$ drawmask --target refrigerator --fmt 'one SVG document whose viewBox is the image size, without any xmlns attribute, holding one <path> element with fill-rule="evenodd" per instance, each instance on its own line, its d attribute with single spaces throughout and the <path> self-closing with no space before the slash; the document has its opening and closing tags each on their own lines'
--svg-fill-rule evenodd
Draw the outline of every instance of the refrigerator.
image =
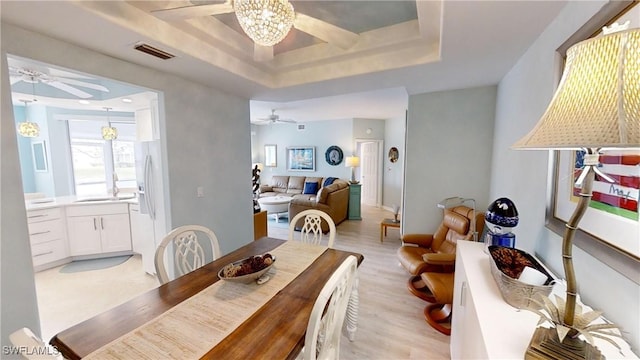
<svg viewBox="0 0 640 360">
<path fill-rule="evenodd" d="M 160 144 L 158 140 L 135 143 L 136 178 L 138 195 L 138 203 L 130 205 L 130 215 L 133 251 L 141 255 L 144 271 L 152 275 L 156 274 L 154 260 L 156 249 L 163 239 L 164 235 L 168 233 L 166 223 L 163 191 L 161 151 Z"/>
</svg>

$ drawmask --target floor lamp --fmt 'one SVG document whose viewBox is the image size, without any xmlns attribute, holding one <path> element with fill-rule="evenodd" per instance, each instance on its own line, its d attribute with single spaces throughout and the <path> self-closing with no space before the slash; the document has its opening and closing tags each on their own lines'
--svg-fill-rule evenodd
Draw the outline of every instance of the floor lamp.
<svg viewBox="0 0 640 360">
<path fill-rule="evenodd" d="M 572 258 L 572 242 L 580 220 L 588 208 L 592 195 L 592 187 L 595 175 L 607 179 L 598 169 L 600 152 L 605 149 L 640 148 L 640 29 L 622 30 L 616 24 L 610 29 L 605 27 L 604 35 L 578 43 L 568 50 L 565 69 L 556 92 L 547 109 L 532 131 L 513 146 L 518 149 L 584 150 L 584 169 L 575 183 L 580 189 L 580 200 L 566 226 L 562 246 L 562 258 L 567 284 L 565 306 L 558 314 L 555 310 L 547 319 L 555 329 L 537 328 L 525 358 L 537 359 L 556 358 L 560 355 L 564 358 L 600 358 L 600 353 L 593 345 L 591 337 L 585 337 L 589 343 L 579 340 L 578 335 L 586 333 L 617 335 L 594 327 L 580 314 L 575 314 L 576 307 L 577 285 Z"/>
</svg>

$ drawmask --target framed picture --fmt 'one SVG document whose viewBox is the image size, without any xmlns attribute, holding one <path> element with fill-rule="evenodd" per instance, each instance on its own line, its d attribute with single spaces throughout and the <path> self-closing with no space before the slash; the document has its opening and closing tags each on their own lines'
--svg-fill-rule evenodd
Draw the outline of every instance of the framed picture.
<svg viewBox="0 0 640 360">
<path fill-rule="evenodd" d="M 639 178 L 638 169 L 640 162 L 640 151 L 635 150 L 622 153 L 606 153 L 600 157 L 605 159 L 602 171 L 612 176 L 617 182 L 612 184 L 606 183 L 597 177 L 593 189 L 594 196 L 581 221 L 574 240 L 575 245 L 592 254 L 596 254 L 599 259 L 636 282 L 640 281 L 637 271 L 640 261 L 640 224 L 638 218 L 638 196 L 637 179 Z M 553 177 L 549 201 L 547 208 L 547 227 L 562 236 L 565 230 L 565 226 L 577 205 L 575 194 L 575 180 L 579 173 L 576 169 L 580 162 L 580 155 L 573 151 L 554 151 L 551 164 Z M 610 164 L 616 158 L 620 160 L 617 164 Z"/>
<path fill-rule="evenodd" d="M 287 171 L 315 171 L 315 147 L 311 146 L 296 146 L 292 147 L 287 147 Z"/>
<path fill-rule="evenodd" d="M 32 149 L 34 169 L 37 172 L 47 172 L 48 170 L 46 146 L 44 141 L 32 142 Z"/>
<path fill-rule="evenodd" d="M 276 145 L 270 144 L 264 146 L 265 150 L 265 166 L 268 167 L 276 167 L 277 165 L 277 149 Z"/>
</svg>

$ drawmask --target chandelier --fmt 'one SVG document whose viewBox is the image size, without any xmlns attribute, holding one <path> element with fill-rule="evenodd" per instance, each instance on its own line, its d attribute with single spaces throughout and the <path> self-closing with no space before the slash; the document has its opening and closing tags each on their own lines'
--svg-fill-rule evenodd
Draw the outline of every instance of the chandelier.
<svg viewBox="0 0 640 360">
<path fill-rule="evenodd" d="M 39 127 L 37 123 L 28 121 L 27 117 L 28 113 L 27 110 L 27 106 L 32 100 L 19 100 L 25 103 L 25 121 L 20 123 L 18 129 L 18 133 L 24 137 L 28 137 L 31 138 L 39 136 L 39 131 L 40 131 Z"/>
<path fill-rule="evenodd" d="M 234 0 L 234 11 L 239 22 L 245 33 L 257 44 L 263 46 L 272 46 L 283 40 L 290 30 L 293 24 L 295 16 L 293 6 L 286 0 Z"/>
<path fill-rule="evenodd" d="M 117 139 L 118 134 L 118 130 L 114 127 L 112 127 L 109 118 L 109 110 L 112 108 L 107 107 L 103 108 L 107 111 L 107 118 L 108 126 L 103 126 L 101 129 L 102 134 L 102 138 L 105 140 L 113 140 Z"/>
</svg>

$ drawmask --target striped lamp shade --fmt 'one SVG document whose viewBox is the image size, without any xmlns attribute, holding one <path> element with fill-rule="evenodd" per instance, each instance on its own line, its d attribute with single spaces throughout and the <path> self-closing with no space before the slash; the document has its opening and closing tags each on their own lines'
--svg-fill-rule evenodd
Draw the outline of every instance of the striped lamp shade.
<svg viewBox="0 0 640 360">
<path fill-rule="evenodd" d="M 635 28 L 612 33 L 578 43 L 568 50 L 565 70 L 557 90 L 548 108 L 533 130 L 512 146 L 517 149 L 569 149 L 592 148 L 640 148 L 640 29 Z"/>
</svg>

